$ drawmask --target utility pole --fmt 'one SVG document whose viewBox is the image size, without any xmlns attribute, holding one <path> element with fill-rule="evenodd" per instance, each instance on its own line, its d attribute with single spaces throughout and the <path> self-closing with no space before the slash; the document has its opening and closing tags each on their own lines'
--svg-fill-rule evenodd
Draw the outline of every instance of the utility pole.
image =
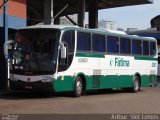
<svg viewBox="0 0 160 120">
<path fill-rule="evenodd" d="M 4 0 L 2 6 L 1 4 L 0 9 L 3 8 L 3 25 L 2 32 L 3 32 L 2 36 L 3 36 L 1 41 L 0 39 L 0 89 L 3 90 L 4 90 L 8 88 L 8 56 L 5 56 L 4 53 L 4 48 L 3 50 L 4 43 L 8 41 L 8 1 L 10 0 Z"/>
<path fill-rule="evenodd" d="M 8 2 L 10 0 L 3 0 L 5 1 L 1 4 L 3 5 L 0 5 L 0 9 L 4 7 Z"/>
<path fill-rule="evenodd" d="M 79 5 L 78 18 L 78 26 L 83 27 L 85 27 L 85 22 L 84 24 L 85 18 L 85 14 L 86 4 L 86 0 L 79 0 Z"/>
<path fill-rule="evenodd" d="M 51 0 L 51 25 L 55 24 L 54 23 L 54 18 L 53 20 L 54 12 L 54 2 L 55 1 Z"/>
</svg>

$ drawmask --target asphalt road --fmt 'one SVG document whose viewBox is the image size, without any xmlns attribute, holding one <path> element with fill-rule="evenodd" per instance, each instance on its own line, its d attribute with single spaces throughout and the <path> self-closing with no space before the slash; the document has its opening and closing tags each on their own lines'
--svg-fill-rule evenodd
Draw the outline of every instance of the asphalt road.
<svg viewBox="0 0 160 120">
<path fill-rule="evenodd" d="M 120 90 L 116 90 L 112 92 L 98 92 L 96 91 L 87 93 L 87 95 L 82 96 L 79 98 L 75 98 L 67 94 L 62 93 L 56 94 L 58 95 L 52 94 L 43 94 L 19 92 L 13 92 L 1 95 L 0 96 L 0 113 L 21 114 L 104 114 L 113 113 L 122 114 L 133 113 L 152 114 L 152 113 L 156 114 L 160 113 L 160 87 L 154 87 L 152 88 L 144 88 L 138 93 L 131 93 Z"/>
</svg>

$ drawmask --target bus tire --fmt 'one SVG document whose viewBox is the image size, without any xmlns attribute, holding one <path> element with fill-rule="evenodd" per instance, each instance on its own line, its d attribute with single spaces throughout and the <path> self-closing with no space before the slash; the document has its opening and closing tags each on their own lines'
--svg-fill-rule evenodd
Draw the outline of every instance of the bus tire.
<svg viewBox="0 0 160 120">
<path fill-rule="evenodd" d="M 75 81 L 74 89 L 73 94 L 74 97 L 80 97 L 82 94 L 83 86 L 82 82 L 82 78 L 78 76 L 77 77 Z"/>
<path fill-rule="evenodd" d="M 140 78 L 138 76 L 134 76 L 133 81 L 133 85 L 131 89 L 131 91 L 134 93 L 138 93 L 136 92 L 140 91 Z"/>
</svg>

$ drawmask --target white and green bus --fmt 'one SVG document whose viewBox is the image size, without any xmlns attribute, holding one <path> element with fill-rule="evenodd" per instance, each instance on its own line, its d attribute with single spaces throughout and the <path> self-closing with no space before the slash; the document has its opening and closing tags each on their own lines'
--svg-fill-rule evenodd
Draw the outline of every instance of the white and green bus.
<svg viewBox="0 0 160 120">
<path fill-rule="evenodd" d="M 11 68 L 10 75 L 10 88 L 16 90 L 33 90 L 61 92 L 69 91 L 73 93 L 74 96 L 79 97 L 85 91 L 99 89 L 97 90 L 105 89 L 120 88 L 129 89 L 137 93 L 140 89 L 140 87 L 146 87 L 155 84 L 156 80 L 158 60 L 156 40 L 154 38 L 144 37 L 139 37 L 139 36 L 123 34 L 101 30 L 89 29 L 77 27 L 69 26 L 47 25 L 35 25 L 18 30 L 18 31 L 15 37 L 15 43 L 13 49 L 13 55 Z"/>
</svg>

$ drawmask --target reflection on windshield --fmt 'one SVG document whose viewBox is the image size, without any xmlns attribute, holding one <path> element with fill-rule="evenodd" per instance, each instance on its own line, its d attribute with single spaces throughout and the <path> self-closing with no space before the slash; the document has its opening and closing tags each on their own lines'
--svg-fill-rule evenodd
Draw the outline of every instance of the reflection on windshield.
<svg viewBox="0 0 160 120">
<path fill-rule="evenodd" d="M 58 30 L 48 29 L 28 29 L 24 30 L 21 30 L 17 33 L 16 38 L 16 42 L 13 57 L 14 60 L 15 58 L 15 66 L 14 64 L 15 69 L 20 69 L 21 67 L 21 71 L 47 71 L 51 72 L 55 71 L 55 62 L 57 53 L 58 45 L 55 45 L 58 43 L 59 37 L 59 32 Z"/>
<path fill-rule="evenodd" d="M 39 69 L 37 70 L 41 69 L 39 70 L 43 69 L 45 71 L 51 70 L 54 62 L 54 52 L 55 40 L 53 39 L 41 39 L 37 41 L 36 41 L 33 46 L 32 58 L 30 64 L 30 66 L 33 67 L 31 68 L 36 70 Z"/>
</svg>

